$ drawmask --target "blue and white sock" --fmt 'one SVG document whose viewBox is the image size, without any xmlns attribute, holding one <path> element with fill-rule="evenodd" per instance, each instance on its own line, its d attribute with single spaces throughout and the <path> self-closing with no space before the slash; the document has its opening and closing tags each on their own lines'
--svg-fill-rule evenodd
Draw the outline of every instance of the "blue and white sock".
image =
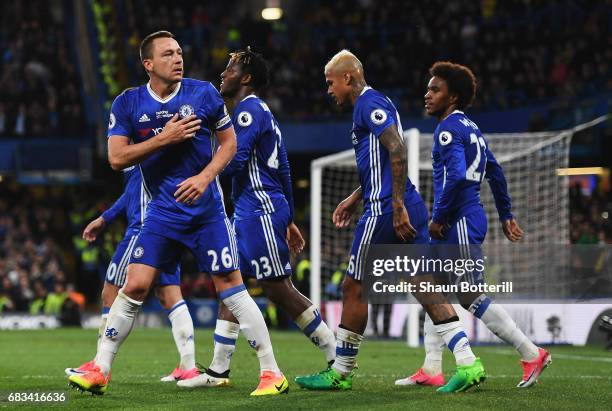
<svg viewBox="0 0 612 411">
<path fill-rule="evenodd" d="M 539 354 L 538 348 L 519 328 L 503 307 L 494 303 L 488 296 L 482 295 L 470 305 L 469 310 L 486 325 L 488 329 L 501 339 L 506 342 L 513 345 L 524 361 L 531 361 L 537 358 Z"/>
<path fill-rule="evenodd" d="M 328 363 L 336 358 L 336 339 L 333 333 L 322 319 L 321 315 L 314 305 L 313 305 L 308 308 L 295 319 L 295 322 L 302 331 L 320 350 L 324 352 Z"/>
<path fill-rule="evenodd" d="M 127 337 L 131 331 L 137 314 L 143 302 L 132 299 L 125 294 L 120 290 L 112 305 L 108 315 L 106 328 L 104 333 L 96 359 L 96 363 L 100 368 L 101 372 L 107 375 L 110 371 L 113 360 L 120 346 Z"/>
<path fill-rule="evenodd" d="M 455 357 L 457 365 L 469 365 L 473 364 L 476 358 L 471 349 L 469 341 L 466 334 L 463 329 L 461 323 L 458 318 L 454 321 L 442 324 L 434 325 L 436 331 L 442 338 L 449 349 Z"/>
<path fill-rule="evenodd" d="M 239 285 L 225 290 L 219 293 L 219 297 L 238 321 L 243 332 L 250 346 L 256 350 L 260 365 L 260 372 L 271 371 L 277 375 L 282 374 L 275 359 L 269 334 L 262 314 L 257 305 L 248 293 L 243 283 Z"/>
<path fill-rule="evenodd" d="M 340 325 L 337 332 L 336 341 L 336 358 L 332 367 L 339 373 L 344 376 L 346 376 L 351 373 L 355 366 L 357 356 L 360 344 L 363 340 L 363 335 L 358 334 L 344 328 Z"/>
<path fill-rule="evenodd" d="M 172 332 L 176 346 L 180 356 L 180 362 L 179 367 L 184 370 L 190 370 L 195 368 L 195 354 L 194 331 L 193 323 L 186 302 L 180 299 L 168 312 L 168 317 L 171 323 L 172 328 Z"/>
<path fill-rule="evenodd" d="M 229 370 L 231 358 L 235 350 L 236 341 L 240 331 L 240 325 L 232 322 L 218 319 L 216 323 L 214 334 L 214 355 L 209 368 L 211 370 L 218 374 L 222 374 Z"/>
</svg>

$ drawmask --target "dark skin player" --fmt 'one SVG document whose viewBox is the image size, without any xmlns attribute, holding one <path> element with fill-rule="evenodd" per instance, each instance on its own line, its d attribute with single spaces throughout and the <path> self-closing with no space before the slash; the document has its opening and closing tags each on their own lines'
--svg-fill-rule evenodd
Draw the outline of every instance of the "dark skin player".
<svg viewBox="0 0 612 411">
<path fill-rule="evenodd" d="M 446 81 L 442 78 L 434 76 L 430 79 L 425 96 L 425 107 L 427 114 L 436 117 L 440 122 L 454 111 L 458 109 L 458 95 L 450 92 Z M 523 231 L 518 224 L 515 218 L 513 218 L 502 222 L 503 232 L 510 241 L 515 242 L 519 241 L 523 235 Z M 446 228 L 444 224 L 432 220 L 429 226 L 429 233 L 432 238 L 441 240 L 445 237 L 444 232 Z"/>
<path fill-rule="evenodd" d="M 224 98 L 229 111 L 233 112 L 235 108 L 246 96 L 257 93 L 253 83 L 252 74 L 244 72 L 240 58 L 234 55 L 221 75 L 222 82 L 220 86 L 220 93 Z M 257 282 L 264 290 L 269 299 L 288 313 L 291 318 L 295 319 L 308 308 L 312 306 L 312 302 L 295 288 L 290 277 L 281 278 Z M 287 241 L 291 252 L 298 255 L 303 249 L 305 242 L 297 226 L 292 221 L 287 230 Z M 225 305 L 221 303 L 219 311 L 219 319 L 237 323 L 237 321 Z"/>
<path fill-rule="evenodd" d="M 436 117 L 441 121 L 455 111 L 459 109 L 458 105 L 459 97 L 456 93 L 451 93 L 446 80 L 440 77 L 433 76 L 428 83 L 427 92 L 424 97 L 425 99 L 425 107 L 427 114 Z M 523 232 L 515 218 L 513 218 L 502 222 L 502 228 L 505 235 L 511 242 L 516 242 L 522 239 Z M 429 232 L 431 237 L 435 239 L 441 240 L 445 238 L 446 225 L 432 220 L 429 225 Z M 466 309 L 480 296 L 480 293 L 458 293 L 457 296 L 462 306 Z"/>
</svg>

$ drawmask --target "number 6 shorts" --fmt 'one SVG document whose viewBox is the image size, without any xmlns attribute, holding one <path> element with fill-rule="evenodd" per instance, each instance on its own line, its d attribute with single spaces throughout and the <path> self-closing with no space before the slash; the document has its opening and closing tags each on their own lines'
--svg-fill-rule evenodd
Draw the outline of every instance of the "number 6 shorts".
<svg viewBox="0 0 612 411">
<path fill-rule="evenodd" d="M 287 226 L 289 225 L 289 207 L 284 207 L 270 214 L 234 220 L 234 226 L 237 236 L 241 270 L 243 274 L 258 280 L 266 280 L 290 276 L 292 272 L 290 262 L 288 245 L 286 239 Z"/>
<path fill-rule="evenodd" d="M 188 227 L 178 228 L 147 218 L 135 243 L 130 258 L 130 264 L 145 264 L 159 269 L 163 272 L 175 272 L 179 266 L 181 255 L 184 249 L 190 250 L 196 260 L 199 272 L 214 274 L 225 274 L 236 270 L 240 267 L 235 233 L 229 220 L 225 217 L 218 220 Z"/>
</svg>

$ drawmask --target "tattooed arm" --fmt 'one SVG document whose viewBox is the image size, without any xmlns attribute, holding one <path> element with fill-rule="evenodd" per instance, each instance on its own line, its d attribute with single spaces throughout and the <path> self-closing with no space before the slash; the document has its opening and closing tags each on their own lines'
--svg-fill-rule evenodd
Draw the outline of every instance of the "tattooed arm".
<svg viewBox="0 0 612 411">
<path fill-rule="evenodd" d="M 406 188 L 407 174 L 407 153 L 406 146 L 395 125 L 391 125 L 384 130 L 380 136 L 380 141 L 388 151 L 391 163 L 392 173 L 392 183 L 393 219 L 394 229 L 397 237 L 404 241 L 412 240 L 416 235 L 416 231 L 410 223 L 409 217 L 404 204 L 404 196 Z"/>
</svg>

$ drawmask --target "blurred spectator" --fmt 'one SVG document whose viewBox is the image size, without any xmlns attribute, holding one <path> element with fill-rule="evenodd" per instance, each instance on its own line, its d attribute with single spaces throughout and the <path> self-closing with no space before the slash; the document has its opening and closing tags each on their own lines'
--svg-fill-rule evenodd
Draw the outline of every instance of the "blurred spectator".
<svg viewBox="0 0 612 411">
<path fill-rule="evenodd" d="M 570 217 L 571 215 L 570 234 L 571 242 L 578 244 L 608 244 L 612 243 L 612 193 L 603 189 L 600 183 L 594 190 L 585 190 L 580 182 L 575 182 L 570 189 Z"/>
<path fill-rule="evenodd" d="M 322 69 L 331 56 L 344 47 L 351 49 L 364 63 L 367 79 L 375 87 L 389 95 L 402 113 L 417 116 L 423 114 L 423 96 L 428 78 L 427 70 L 434 61 L 448 59 L 471 66 L 478 78 L 479 94 L 474 109 L 504 109 L 551 102 L 554 98 L 571 99 L 589 93 L 610 91 L 610 63 L 612 59 L 612 38 L 609 24 L 612 13 L 612 3 L 583 1 L 559 2 L 549 0 L 536 2 L 517 0 L 486 2 L 464 2 L 457 0 L 436 0 L 427 2 L 385 1 L 384 6 L 374 1 L 298 1 L 285 3 L 285 15 L 280 22 L 263 22 L 256 17 L 258 4 L 250 2 L 236 2 L 229 14 L 224 3 L 211 3 L 204 8 L 186 0 L 175 0 L 171 5 L 160 0 L 135 0 L 135 5 L 127 10 L 128 20 L 134 24 L 134 30 L 125 32 L 126 40 L 135 45 L 148 33 L 162 29 L 172 30 L 183 47 L 187 74 L 219 84 L 219 76 L 227 60 L 227 53 L 250 44 L 270 61 L 273 78 L 272 85 L 265 96 L 278 117 L 303 120 L 338 116 L 338 111 L 327 99 Z M 134 50 L 126 53 L 133 71 L 131 78 L 147 81 Z M 186 17 L 170 19 L 165 17 L 178 14 Z"/>
<path fill-rule="evenodd" d="M 2 2 L 0 17 L 0 87 L 3 91 L 0 97 L 0 136 L 14 137 L 75 136 L 84 135 L 84 122 L 79 80 L 68 48 L 69 44 L 65 28 L 66 22 L 62 20 L 62 3 L 42 0 L 34 0 L 26 2 Z M 57 113 L 60 106 L 62 113 Z"/>
</svg>

